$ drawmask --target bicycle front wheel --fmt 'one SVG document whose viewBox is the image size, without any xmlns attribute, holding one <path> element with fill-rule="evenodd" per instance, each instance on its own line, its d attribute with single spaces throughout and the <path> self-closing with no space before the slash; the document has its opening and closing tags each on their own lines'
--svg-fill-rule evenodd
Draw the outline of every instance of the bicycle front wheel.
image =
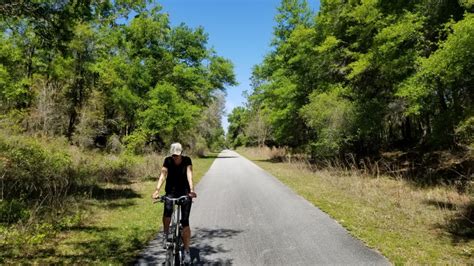
<svg viewBox="0 0 474 266">
<path fill-rule="evenodd" d="M 175 260 L 174 251 L 172 247 L 169 247 L 166 252 L 166 258 L 165 265 L 168 266 L 175 266 L 176 264 Z"/>
</svg>

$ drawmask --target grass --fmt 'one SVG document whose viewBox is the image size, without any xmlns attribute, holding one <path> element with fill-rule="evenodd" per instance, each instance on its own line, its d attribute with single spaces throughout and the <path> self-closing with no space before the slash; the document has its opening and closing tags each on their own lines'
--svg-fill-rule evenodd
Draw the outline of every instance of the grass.
<svg viewBox="0 0 474 266">
<path fill-rule="evenodd" d="M 370 247 L 377 249 L 393 263 L 398 264 L 472 264 L 474 257 L 473 221 L 463 219 L 462 215 L 469 207 L 472 213 L 473 195 L 459 194 L 455 189 L 448 187 L 428 187 L 422 188 L 400 179 L 395 179 L 386 177 L 374 178 L 362 175 L 355 172 L 340 172 L 324 170 L 311 171 L 307 165 L 303 163 L 272 162 L 267 154 L 257 152 L 255 149 L 238 149 L 239 152 L 273 175 L 297 193 L 327 213 L 345 227 L 351 234 L 360 239 Z"/>
<path fill-rule="evenodd" d="M 3 263 L 80 263 L 123 264 L 131 262 L 142 248 L 157 234 L 161 226 L 162 204 L 152 204 L 150 197 L 156 185 L 156 180 L 152 180 L 152 170 L 162 164 L 161 157 L 154 160 L 146 160 L 141 164 L 143 168 L 135 170 L 142 178 L 133 179 L 128 183 L 103 183 L 96 189 L 97 193 L 85 201 L 71 202 L 70 207 L 72 215 L 64 218 L 64 222 L 54 228 L 49 224 L 45 223 L 43 228 L 30 228 L 24 233 L 21 228 L 3 228 L 0 235 L 8 239 L 21 237 L 25 240 L 10 248 L 17 248 L 10 253 L 0 260 Z M 194 182 L 196 185 L 214 161 L 214 155 L 206 158 L 193 158 Z M 35 243 L 34 238 L 39 238 Z"/>
</svg>

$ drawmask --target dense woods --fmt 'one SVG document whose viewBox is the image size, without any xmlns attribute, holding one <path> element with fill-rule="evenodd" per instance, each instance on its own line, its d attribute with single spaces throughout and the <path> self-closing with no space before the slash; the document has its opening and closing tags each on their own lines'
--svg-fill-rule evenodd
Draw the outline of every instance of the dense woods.
<svg viewBox="0 0 474 266">
<path fill-rule="evenodd" d="M 229 139 L 233 146 L 248 145 L 262 145 L 286 147 L 295 152 L 308 154 L 314 159 L 342 158 L 349 153 L 360 157 L 367 156 L 375 157 L 386 151 L 398 151 L 416 153 L 416 157 L 423 157 L 425 153 L 442 150 L 461 151 L 465 152 L 473 149 L 474 111 L 473 107 L 474 91 L 474 2 L 469 0 L 449 1 L 442 0 L 392 1 L 368 0 L 323 0 L 318 14 L 312 14 L 306 1 L 296 0 L 283 0 L 278 10 L 270 53 L 266 55 L 262 63 L 254 67 L 252 80 L 253 90 L 247 97 L 247 106 L 234 109 L 229 117 Z M 465 177 L 469 177 L 469 165 L 461 167 Z"/>
<path fill-rule="evenodd" d="M 179 141 L 184 144 L 186 153 L 202 155 L 206 150 L 221 148 L 224 144 L 224 131 L 220 123 L 224 108 L 225 87 L 236 84 L 232 63 L 207 45 L 208 36 L 202 27 L 192 28 L 184 24 L 172 26 L 168 17 L 155 2 L 145 0 L 91 1 L 3 1 L 0 6 L 0 222 L 10 224 L 19 221 L 28 221 L 30 217 L 43 213 L 58 214 L 69 197 L 90 196 L 99 190 L 99 184 L 135 177 L 155 177 L 159 172 L 160 162 L 152 163 L 154 169 L 139 173 L 135 169 L 150 167 L 151 153 L 165 153 L 172 142 Z"/>
<path fill-rule="evenodd" d="M 202 28 L 191 28 L 185 25 L 171 26 L 167 14 L 163 13 L 158 5 L 154 6 L 147 1 L 11 1 L 1 5 L 0 92 L 2 124 L 15 125 L 17 130 L 43 136 L 64 136 L 73 144 L 83 147 L 119 149 L 113 145 L 125 144 L 123 148 L 139 153 L 144 149 L 159 150 L 172 141 L 182 141 L 189 144 L 188 150 L 202 149 L 223 141 L 223 131 L 220 125 L 220 118 L 223 111 L 223 94 L 226 86 L 235 84 L 232 63 L 207 47 L 207 35 Z"/>
</svg>

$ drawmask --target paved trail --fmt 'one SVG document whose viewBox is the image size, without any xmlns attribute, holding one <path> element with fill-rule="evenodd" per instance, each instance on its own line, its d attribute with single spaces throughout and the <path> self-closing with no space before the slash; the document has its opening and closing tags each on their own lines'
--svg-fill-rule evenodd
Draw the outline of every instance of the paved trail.
<svg viewBox="0 0 474 266">
<path fill-rule="evenodd" d="M 388 265 L 388 261 L 378 253 L 368 248 L 364 244 L 350 236 L 345 229 L 327 215 L 293 192 L 275 178 L 235 152 L 227 150 L 221 153 L 197 187 L 198 197 L 192 207 L 190 222 L 193 234 L 191 253 L 194 265 L 209 264 L 262 265 L 318 265 L 325 264 Z M 138 260 L 138 264 L 160 263 L 164 261 L 164 252 L 161 248 L 161 239 L 159 238 L 151 242 Z"/>
</svg>

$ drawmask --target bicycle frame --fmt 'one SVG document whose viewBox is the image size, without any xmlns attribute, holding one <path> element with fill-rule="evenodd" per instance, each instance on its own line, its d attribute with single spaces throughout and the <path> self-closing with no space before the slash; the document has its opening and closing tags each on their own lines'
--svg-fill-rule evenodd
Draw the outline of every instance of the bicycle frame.
<svg viewBox="0 0 474 266">
<path fill-rule="evenodd" d="M 182 260 L 182 256 L 181 245 L 182 247 L 181 230 L 182 230 L 180 222 L 179 223 L 181 216 L 181 206 L 173 202 L 173 213 L 171 222 L 170 227 L 173 234 L 172 240 L 172 244 L 168 249 L 172 256 L 169 256 L 169 259 L 174 261 L 175 262 L 170 264 L 172 265 L 176 264 L 180 265 Z"/>
<path fill-rule="evenodd" d="M 178 202 L 181 200 L 189 200 L 189 196 L 182 196 L 178 198 L 171 198 L 164 196 L 160 200 L 164 202 L 167 201 L 171 201 L 173 205 L 173 213 L 171 218 L 170 227 L 170 231 L 173 235 L 172 236 L 172 240 L 171 245 L 167 246 L 166 259 L 166 265 L 183 265 L 183 249 L 182 230 L 182 226 L 180 222 L 181 218 L 181 203 Z"/>
</svg>

